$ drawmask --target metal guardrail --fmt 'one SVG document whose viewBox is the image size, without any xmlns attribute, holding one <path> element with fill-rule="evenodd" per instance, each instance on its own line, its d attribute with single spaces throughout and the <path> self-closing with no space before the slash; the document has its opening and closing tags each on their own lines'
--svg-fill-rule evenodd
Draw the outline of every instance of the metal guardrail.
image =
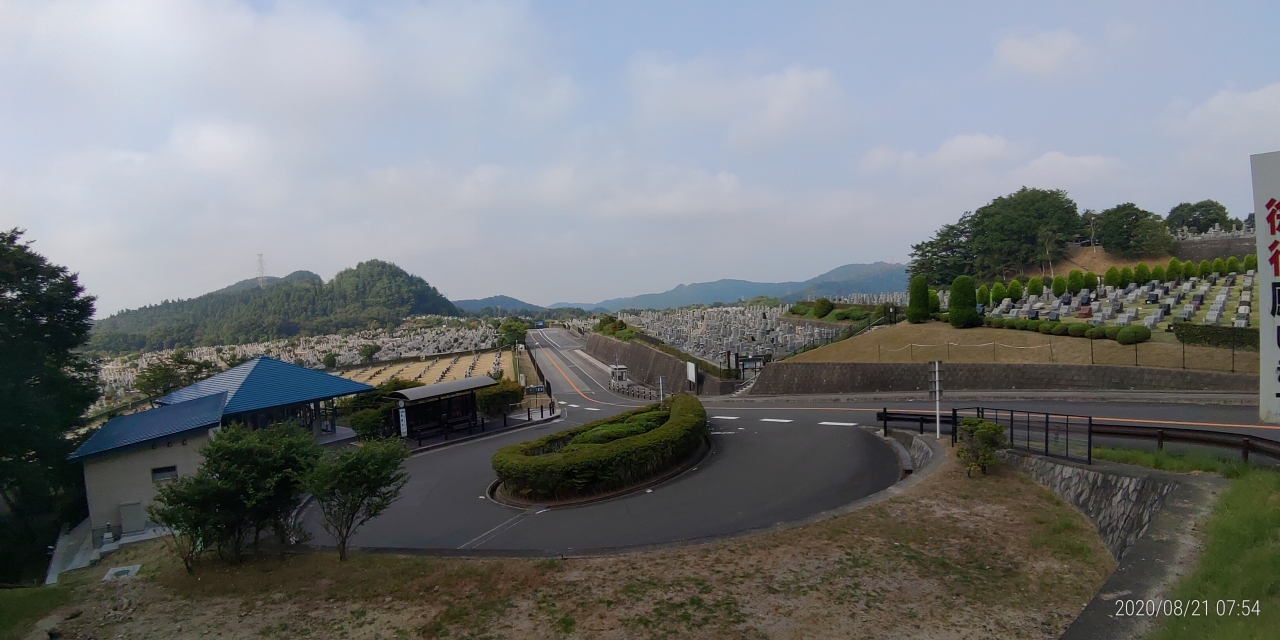
<svg viewBox="0 0 1280 640">
<path fill-rule="evenodd" d="M 939 416 L 941 425 L 947 425 L 953 445 L 958 442 L 958 426 L 965 418 L 974 417 L 1004 425 L 1011 448 L 1047 456 L 1073 460 L 1091 464 L 1093 439 L 1097 437 L 1112 437 L 1155 441 L 1159 450 L 1167 442 L 1192 444 L 1238 450 L 1243 461 L 1248 461 L 1251 454 L 1257 453 L 1280 461 L 1280 442 L 1266 438 L 1251 435 L 1199 429 L 1168 427 L 1153 427 L 1097 421 L 1093 417 L 984 407 L 971 407 L 946 410 Z M 920 433 L 934 424 L 935 418 L 932 412 L 892 411 L 885 408 L 875 414 L 886 434 L 891 423 L 916 425 Z"/>
</svg>

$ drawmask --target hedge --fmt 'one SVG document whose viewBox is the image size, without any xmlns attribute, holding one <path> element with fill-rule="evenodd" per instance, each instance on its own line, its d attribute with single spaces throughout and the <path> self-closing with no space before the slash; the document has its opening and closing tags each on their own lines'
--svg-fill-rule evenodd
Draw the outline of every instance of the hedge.
<svg viewBox="0 0 1280 640">
<path fill-rule="evenodd" d="M 1012 318 L 1005 318 L 1002 324 L 1003 328 L 1008 329 L 1017 329 L 1017 320 Z"/>
<path fill-rule="evenodd" d="M 1173 327 L 1174 334 L 1181 343 L 1188 344 L 1201 344 L 1210 346 L 1228 348 L 1235 347 L 1255 350 L 1259 348 L 1260 334 L 1258 328 L 1246 327 L 1240 328 L 1223 326 L 1194 324 L 1187 322 L 1174 322 Z"/>
<path fill-rule="evenodd" d="M 1151 331 L 1146 327 L 1142 325 L 1131 325 L 1120 328 L 1116 336 L 1116 341 L 1124 345 L 1129 345 L 1147 341 L 1151 338 Z"/>
<path fill-rule="evenodd" d="M 1104 328 L 1105 339 L 1115 340 L 1119 331 L 1122 327 L 1112 325 Z"/>
<path fill-rule="evenodd" d="M 663 425 L 646 432 L 600 444 L 574 445 L 571 450 L 566 446 L 577 437 L 599 427 L 614 424 L 625 424 L 628 419 L 659 410 L 653 405 L 569 429 L 535 440 L 499 449 L 492 458 L 492 467 L 507 491 L 524 499 L 564 499 L 621 489 L 663 472 L 690 458 L 697 452 L 707 434 L 707 414 L 697 398 L 689 395 L 678 395 L 671 398 L 669 419 Z"/>
<path fill-rule="evenodd" d="M 499 415 L 506 412 L 509 406 L 522 402 L 524 395 L 524 389 L 516 381 L 504 378 L 496 385 L 480 389 L 476 393 L 476 401 L 478 410 L 487 415 Z"/>
<path fill-rule="evenodd" d="M 1015 320 L 1015 328 L 1019 330 L 1028 330 L 1029 328 L 1030 320 L 1023 318 L 1019 318 Z"/>
<path fill-rule="evenodd" d="M 1068 334 L 1073 337 L 1084 337 L 1089 326 L 1083 323 L 1075 322 L 1077 323 L 1070 323 L 1068 330 Z"/>
<path fill-rule="evenodd" d="M 1031 331 L 1039 331 L 1040 326 L 1041 326 L 1046 322 L 1043 320 L 1035 319 L 1033 320 L 1028 320 L 1025 329 Z"/>
<path fill-rule="evenodd" d="M 1089 327 L 1085 333 L 1085 337 L 1092 340 L 1102 339 L 1106 338 L 1104 327 Z"/>
</svg>

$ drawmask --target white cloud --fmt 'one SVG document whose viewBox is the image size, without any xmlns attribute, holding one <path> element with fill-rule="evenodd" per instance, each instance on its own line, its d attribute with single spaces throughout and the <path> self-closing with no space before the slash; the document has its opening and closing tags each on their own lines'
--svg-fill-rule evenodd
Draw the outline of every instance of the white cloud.
<svg viewBox="0 0 1280 640">
<path fill-rule="evenodd" d="M 829 134 L 840 127 L 840 90 L 830 70 L 791 66 L 780 71 L 760 74 L 731 73 L 710 59 L 676 61 L 651 53 L 634 56 L 630 68 L 630 82 L 641 120 L 646 126 L 657 127 L 694 123 L 701 125 L 712 123 L 723 127 L 727 143 L 733 148 L 746 149 L 780 143 L 794 137 Z"/>
<path fill-rule="evenodd" d="M 1066 189 L 1110 181 L 1122 168 L 1122 164 L 1118 159 L 1099 155 L 1071 156 L 1058 151 L 1049 151 L 1007 173 L 1010 179 L 1025 186 L 1055 189 Z"/>
<path fill-rule="evenodd" d="M 913 151 L 901 151 L 886 147 L 878 147 L 866 153 L 860 161 L 860 167 L 865 170 L 878 170 L 895 169 L 906 174 L 949 172 L 967 173 L 977 170 L 984 170 L 990 166 L 1015 159 L 1020 153 L 1018 145 L 1011 143 L 1001 136 L 974 133 L 959 135 L 945 141 L 935 150 L 923 155 Z"/>
<path fill-rule="evenodd" d="M 1067 30 L 1056 30 L 1027 35 L 1012 34 L 1005 37 L 997 44 L 994 57 L 994 63 L 997 69 L 1031 74 L 1041 76 L 1050 76 L 1082 63 L 1088 55 L 1088 48 L 1077 36 Z"/>
</svg>

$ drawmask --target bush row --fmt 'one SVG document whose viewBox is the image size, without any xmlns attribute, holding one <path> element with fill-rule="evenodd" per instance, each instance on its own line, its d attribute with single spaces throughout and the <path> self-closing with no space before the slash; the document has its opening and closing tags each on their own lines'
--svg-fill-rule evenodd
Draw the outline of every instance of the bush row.
<svg viewBox="0 0 1280 640">
<path fill-rule="evenodd" d="M 1013 319 L 989 318 L 983 319 L 983 324 L 988 327 L 1032 331 L 1048 335 L 1080 337 L 1091 339 L 1110 339 L 1125 344 L 1134 344 L 1151 340 L 1151 331 L 1143 325 L 1094 327 L 1082 322 L 1068 323 L 1044 320 Z"/>
<path fill-rule="evenodd" d="M 628 421 L 660 410 L 656 404 L 546 436 L 537 440 L 501 448 L 492 457 L 493 470 L 508 492 L 516 496 L 531 500 L 563 499 L 601 493 L 623 488 L 663 472 L 687 460 L 697 452 L 707 432 L 706 412 L 697 398 L 689 395 L 676 395 L 670 401 L 669 416 L 664 423 L 650 430 L 596 444 L 592 442 L 628 429 L 604 429 L 575 443 L 575 439 L 606 425 L 627 425 Z"/>
<path fill-rule="evenodd" d="M 1187 322 L 1176 322 L 1173 326 L 1174 333 L 1180 342 L 1187 344 L 1200 344 L 1217 347 L 1259 349 L 1260 332 L 1258 328 L 1248 327 L 1243 328 L 1209 325 L 1194 324 Z"/>
</svg>

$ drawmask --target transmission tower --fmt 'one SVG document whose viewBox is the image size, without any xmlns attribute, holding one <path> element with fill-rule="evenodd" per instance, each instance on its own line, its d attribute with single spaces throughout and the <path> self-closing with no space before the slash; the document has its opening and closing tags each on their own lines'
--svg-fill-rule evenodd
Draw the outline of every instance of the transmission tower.
<svg viewBox="0 0 1280 640">
<path fill-rule="evenodd" d="M 264 254 L 257 254 L 257 281 L 259 288 L 265 288 L 266 280 L 265 281 L 266 276 L 264 258 L 263 259 Z"/>
</svg>

